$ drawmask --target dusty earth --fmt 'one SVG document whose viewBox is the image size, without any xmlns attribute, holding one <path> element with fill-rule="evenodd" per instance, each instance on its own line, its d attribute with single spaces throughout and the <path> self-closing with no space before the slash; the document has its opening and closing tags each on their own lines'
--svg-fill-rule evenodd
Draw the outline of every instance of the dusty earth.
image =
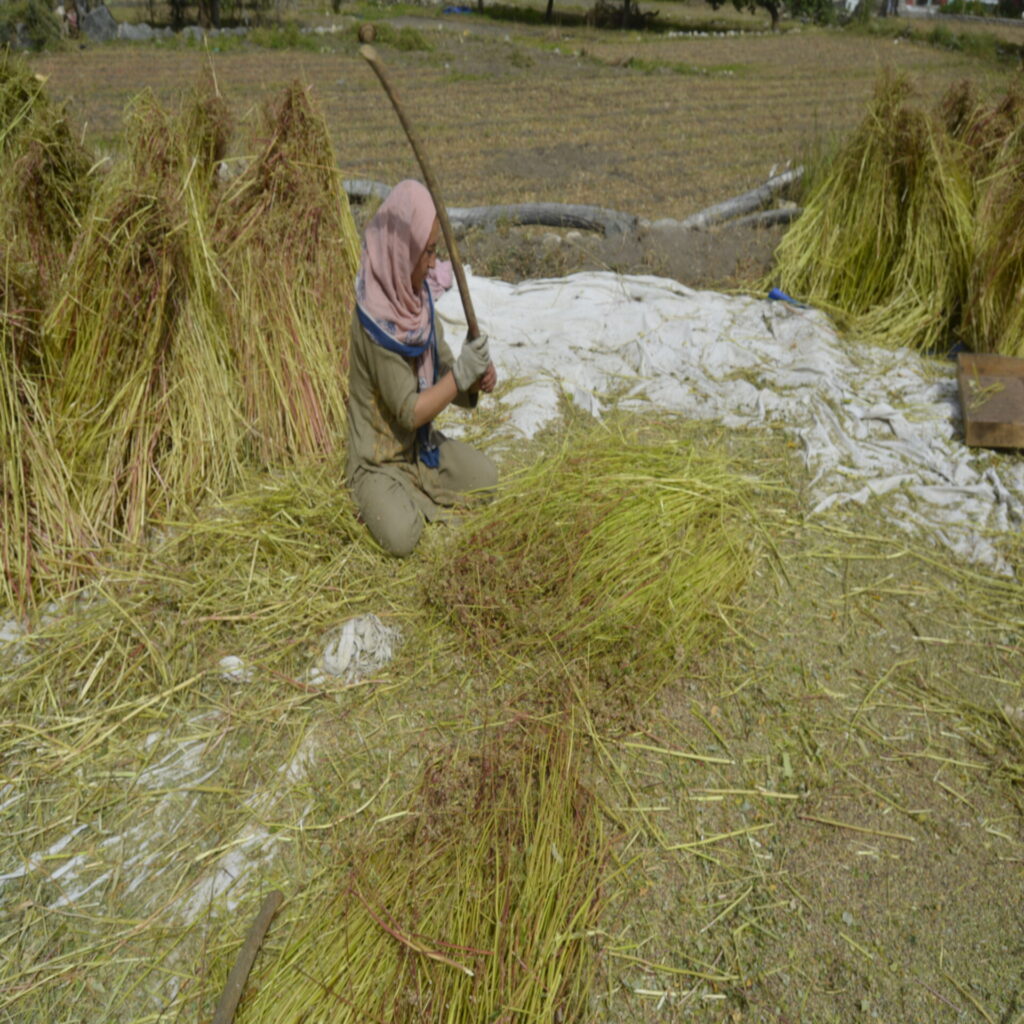
<svg viewBox="0 0 1024 1024">
<path fill-rule="evenodd" d="M 511 282 L 559 276 L 582 271 L 609 270 L 625 274 L 650 274 L 674 279 L 691 288 L 728 291 L 752 289 L 771 269 L 774 251 L 784 232 L 783 227 L 756 228 L 728 223 L 703 230 L 642 226 L 632 233 L 606 236 L 599 232 L 557 229 L 537 226 L 499 225 L 490 229 L 476 228 L 455 235 L 460 258 L 477 273 Z M 353 211 L 360 231 L 376 204 L 353 204 Z"/>
<path fill-rule="evenodd" d="M 567 274 L 585 270 L 611 270 L 623 273 L 653 274 L 674 279 L 690 287 L 725 290 L 748 288 L 770 270 L 773 252 L 782 236 L 782 228 L 759 229 L 725 225 L 707 230 L 654 230 L 641 228 L 635 235 L 607 237 L 598 234 L 533 228 L 513 228 L 471 231 L 460 244 L 460 256 L 478 272 L 510 281 Z"/>
</svg>

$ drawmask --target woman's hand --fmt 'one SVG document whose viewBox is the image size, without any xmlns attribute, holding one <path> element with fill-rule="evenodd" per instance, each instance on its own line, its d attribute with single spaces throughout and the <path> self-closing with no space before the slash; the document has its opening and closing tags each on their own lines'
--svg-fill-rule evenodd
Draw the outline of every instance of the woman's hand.
<svg viewBox="0 0 1024 1024">
<path fill-rule="evenodd" d="M 485 393 L 491 393 L 494 389 L 497 383 L 497 375 L 493 362 L 489 362 L 486 369 L 482 375 L 472 387 L 471 391 L 481 391 Z"/>
</svg>

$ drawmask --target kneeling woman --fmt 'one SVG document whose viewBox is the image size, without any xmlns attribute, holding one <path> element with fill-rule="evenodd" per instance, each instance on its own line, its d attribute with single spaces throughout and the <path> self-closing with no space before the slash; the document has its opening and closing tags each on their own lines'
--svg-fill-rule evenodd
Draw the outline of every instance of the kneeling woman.
<svg viewBox="0 0 1024 1024">
<path fill-rule="evenodd" d="M 349 352 L 349 424 L 347 480 L 363 520 L 378 543 L 391 554 L 403 557 L 413 552 L 426 522 L 440 518 L 444 508 L 459 504 L 467 492 L 495 487 L 498 472 L 490 458 L 458 440 L 446 438 L 431 425 L 434 418 L 451 403 L 474 408 L 480 391 L 491 392 L 497 380 L 485 337 L 465 342 L 456 360 L 445 342 L 426 278 L 435 263 L 440 227 L 429 191 L 417 181 L 402 181 L 392 190 L 366 228 L 356 288 L 356 305 Z"/>
</svg>

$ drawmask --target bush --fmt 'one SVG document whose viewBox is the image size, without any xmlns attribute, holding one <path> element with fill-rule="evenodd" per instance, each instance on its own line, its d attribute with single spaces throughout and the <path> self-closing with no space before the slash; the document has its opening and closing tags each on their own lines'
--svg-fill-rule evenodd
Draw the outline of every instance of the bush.
<svg viewBox="0 0 1024 1024">
<path fill-rule="evenodd" d="M 790 0 L 788 7 L 791 18 L 806 19 L 818 24 L 828 25 L 836 23 L 837 18 L 836 9 L 832 0 Z"/>
<path fill-rule="evenodd" d="M 0 6 L 0 47 L 5 45 L 15 49 L 42 49 L 59 41 L 61 36 L 61 26 L 45 0 L 17 0 L 13 3 L 6 3 Z"/>
<path fill-rule="evenodd" d="M 403 51 L 428 51 L 432 49 L 431 45 L 421 33 L 414 28 L 406 26 L 396 28 L 386 22 L 376 23 L 376 42 Z M 353 27 L 354 33 L 358 34 L 358 27 Z"/>
<path fill-rule="evenodd" d="M 949 0 L 945 7 L 941 8 L 941 13 L 948 14 L 968 15 L 977 16 L 985 16 L 993 13 L 991 8 L 979 0 Z"/>
</svg>

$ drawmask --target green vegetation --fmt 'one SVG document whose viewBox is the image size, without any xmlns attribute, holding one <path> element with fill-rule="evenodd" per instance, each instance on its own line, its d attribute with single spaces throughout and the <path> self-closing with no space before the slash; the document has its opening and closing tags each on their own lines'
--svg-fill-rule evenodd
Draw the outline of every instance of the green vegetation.
<svg viewBox="0 0 1024 1024">
<path fill-rule="evenodd" d="M 38 50 L 58 44 L 60 40 L 60 26 L 47 0 L 8 0 L 0 10 L 0 49 L 7 46 L 15 47 L 26 43 L 29 48 Z"/>
<path fill-rule="evenodd" d="M 432 47 L 420 31 L 410 26 L 403 26 L 396 28 L 385 21 L 376 23 L 376 44 L 389 46 L 397 50 L 409 52 L 414 51 L 430 51 Z M 357 32 L 358 28 L 353 31 Z"/>
</svg>

